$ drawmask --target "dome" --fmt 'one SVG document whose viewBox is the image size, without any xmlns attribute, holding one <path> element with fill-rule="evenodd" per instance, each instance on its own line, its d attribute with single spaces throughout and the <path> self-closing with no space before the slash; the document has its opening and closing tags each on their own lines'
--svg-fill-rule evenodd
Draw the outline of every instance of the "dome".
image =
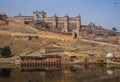
<svg viewBox="0 0 120 82">
<path fill-rule="evenodd" d="M 111 53 L 109 53 L 105 56 L 109 58 L 114 58 L 115 56 Z"/>
</svg>

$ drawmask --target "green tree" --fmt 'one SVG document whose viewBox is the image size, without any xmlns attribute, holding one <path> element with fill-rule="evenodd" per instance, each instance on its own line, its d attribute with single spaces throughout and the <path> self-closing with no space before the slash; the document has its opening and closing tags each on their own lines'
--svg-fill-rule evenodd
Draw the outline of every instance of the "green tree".
<svg viewBox="0 0 120 82">
<path fill-rule="evenodd" d="M 9 46 L 5 46 L 5 47 L 0 49 L 1 56 L 4 57 L 11 55 L 11 50 Z"/>
<path fill-rule="evenodd" d="M 112 29 L 113 31 L 117 31 L 116 27 L 113 27 Z"/>
<path fill-rule="evenodd" d="M 1 53 L 1 47 L 0 50 L 0 58 L 2 56 Z"/>
</svg>

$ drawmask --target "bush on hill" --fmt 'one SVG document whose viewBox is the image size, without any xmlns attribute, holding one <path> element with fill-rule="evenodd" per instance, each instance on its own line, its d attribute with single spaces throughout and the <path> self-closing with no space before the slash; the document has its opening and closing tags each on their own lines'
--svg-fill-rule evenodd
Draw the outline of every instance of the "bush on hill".
<svg viewBox="0 0 120 82">
<path fill-rule="evenodd" d="M 11 55 L 11 48 L 8 46 L 3 47 L 5 48 L 0 48 L 0 53 L 1 57 L 6 57 Z"/>
</svg>

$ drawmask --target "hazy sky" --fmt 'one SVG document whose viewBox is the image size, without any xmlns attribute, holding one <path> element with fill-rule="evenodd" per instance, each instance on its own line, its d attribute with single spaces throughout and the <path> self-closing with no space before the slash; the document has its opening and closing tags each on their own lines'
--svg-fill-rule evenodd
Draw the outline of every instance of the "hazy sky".
<svg viewBox="0 0 120 82">
<path fill-rule="evenodd" d="M 9 16 L 19 15 L 17 14 L 20 13 L 23 15 L 32 15 L 32 12 L 35 10 L 44 10 L 47 14 L 47 16 L 54 16 L 52 15 L 57 14 L 57 16 L 63 16 L 67 14 L 70 16 L 77 16 L 79 13 L 81 17 L 81 21 L 82 25 L 87 25 L 91 22 L 93 22 L 97 25 L 101 25 L 106 28 L 110 28 L 115 27 L 120 31 L 120 0 L 0 0 L 0 12 L 4 12 L 5 13 Z"/>
</svg>

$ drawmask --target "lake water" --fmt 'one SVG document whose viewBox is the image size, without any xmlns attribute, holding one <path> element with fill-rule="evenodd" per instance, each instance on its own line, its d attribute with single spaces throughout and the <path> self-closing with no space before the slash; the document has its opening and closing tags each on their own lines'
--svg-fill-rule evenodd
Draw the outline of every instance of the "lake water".
<svg viewBox="0 0 120 82">
<path fill-rule="evenodd" d="M 60 66 L 44 67 L 13 67 L 15 66 L 9 67 L 0 67 L 0 82 L 120 82 L 120 67 L 115 66 L 99 65 L 63 65 L 65 66 Z"/>
</svg>

